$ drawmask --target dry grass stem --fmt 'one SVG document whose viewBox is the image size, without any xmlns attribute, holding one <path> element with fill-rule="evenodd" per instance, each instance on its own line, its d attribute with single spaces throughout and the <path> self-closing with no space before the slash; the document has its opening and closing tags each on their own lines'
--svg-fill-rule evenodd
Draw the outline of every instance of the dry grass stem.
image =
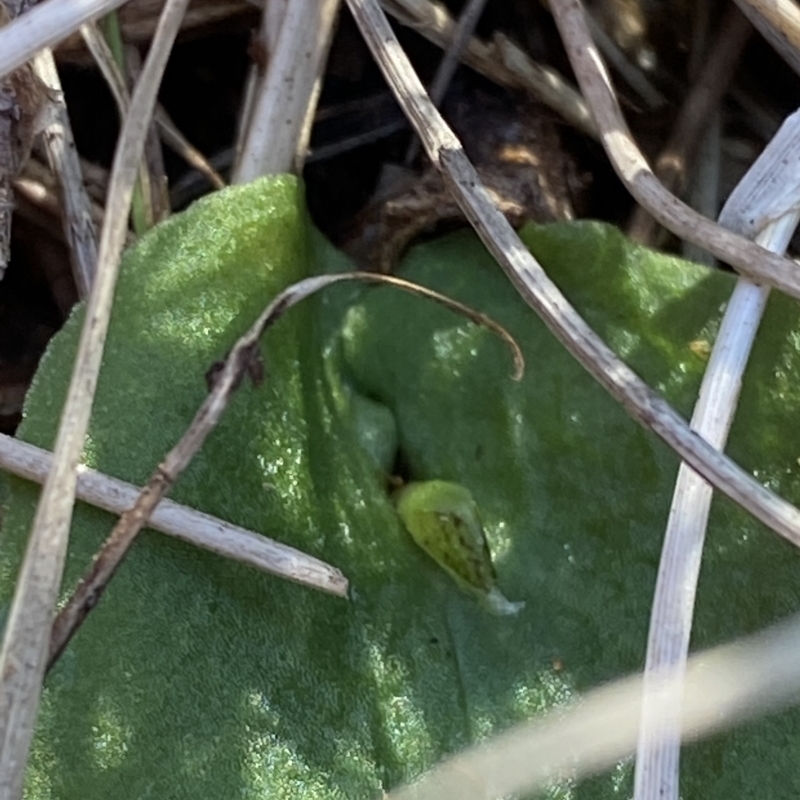
<svg viewBox="0 0 800 800">
<path fill-rule="evenodd" d="M 146 138 L 143 159 L 144 172 L 147 176 L 148 185 L 142 184 L 143 194 L 151 207 L 147 210 L 152 214 L 152 221 L 153 225 L 167 218 L 171 213 L 169 185 L 164 162 L 162 143 L 160 138 L 156 119 L 158 106 L 154 109 Z M 130 77 L 131 82 L 135 83 L 140 77 L 142 64 L 140 51 L 135 47 L 130 45 L 123 45 L 123 53 L 126 72 Z"/>
<path fill-rule="evenodd" d="M 551 0 L 551 7 L 573 68 L 601 132 L 601 141 L 617 173 L 636 200 L 660 223 L 678 236 L 699 245 L 755 282 L 771 285 L 800 299 L 800 275 L 790 260 L 769 252 L 742 236 L 734 234 L 697 213 L 665 189 L 653 172 L 632 137 L 623 118 L 607 73 L 589 34 L 581 4 L 575 0 Z"/>
<path fill-rule="evenodd" d="M 734 0 L 741 11 L 759 31 L 776 51 L 796 73 L 800 74 L 800 7 L 792 0 Z"/>
<path fill-rule="evenodd" d="M 306 586 L 346 598 L 348 583 L 340 570 L 292 547 L 172 501 L 164 499 L 149 518 L 148 527 L 231 559 L 240 561 L 261 570 Z M 133 505 L 141 489 L 133 485 L 81 465 L 78 470 L 76 496 L 81 500 L 118 516 Z M 20 477 L 42 484 L 51 468 L 52 456 L 50 452 L 0 433 L 0 468 Z"/>
<path fill-rule="evenodd" d="M 753 163 L 744 179 L 732 190 L 720 217 L 729 227 L 754 237 L 762 233 L 769 224 L 780 220 L 790 213 L 800 209 L 800 143 L 800 112 L 796 112 L 787 118 L 775 134 L 762 155 Z"/>
<path fill-rule="evenodd" d="M 266 70 L 266 65 L 275 49 L 283 20 L 288 0 L 273 0 L 263 6 L 258 31 L 253 34 L 250 48 L 254 48 L 252 60 L 245 82 L 238 115 L 233 157 L 233 167 L 240 163 L 246 135 L 251 125 L 256 94 Z"/>
<path fill-rule="evenodd" d="M 174 123 L 163 107 L 159 105 L 156 109 L 154 116 L 161 137 L 166 145 L 189 165 L 206 178 L 208 182 L 215 190 L 223 188 L 227 185 L 224 179 L 204 155 L 188 140 Z"/>
<path fill-rule="evenodd" d="M 608 348 L 569 304 L 520 240 L 505 218 L 495 207 L 459 143 L 428 98 L 422 85 L 410 65 L 376 0 L 348 0 L 349 7 L 385 77 L 421 139 L 431 160 L 441 172 L 462 210 L 522 296 L 569 351 L 612 396 L 616 398 L 637 421 L 654 432 L 713 485 L 764 523 L 796 545 L 800 547 L 800 511 L 759 484 L 750 475 L 691 430 L 684 419 L 661 397 L 654 392 Z"/>
<path fill-rule="evenodd" d="M 518 345 L 506 330 L 486 316 L 460 303 L 431 290 L 392 276 L 354 272 L 308 278 L 285 289 L 267 307 L 247 332 L 236 342 L 223 363 L 214 365 L 207 375 L 212 388 L 182 438 L 167 454 L 129 509 L 125 511 L 96 556 L 93 563 L 59 613 L 54 623 L 50 646 L 49 667 L 56 661 L 71 638 L 98 601 L 138 534 L 166 493 L 186 468 L 207 437 L 217 425 L 233 394 L 247 374 L 255 382 L 260 382 L 264 367 L 260 363 L 260 340 L 266 329 L 280 318 L 289 308 L 318 291 L 338 282 L 352 280 L 391 285 L 436 301 L 497 334 L 510 346 L 514 361 L 514 379 L 521 379 L 524 368 L 524 361 Z"/>
<path fill-rule="evenodd" d="M 438 67 L 429 91 L 431 99 L 437 107 L 441 104 L 454 74 L 460 63 L 462 54 L 475 29 L 486 4 L 486 0 L 468 0 L 459 16 L 441 62 Z"/>
<path fill-rule="evenodd" d="M 115 101 L 120 118 L 123 119 L 127 113 L 130 105 L 130 94 L 127 83 L 116 61 L 109 45 L 97 24 L 93 21 L 80 26 L 80 33 L 95 63 L 103 77 Z"/>
<path fill-rule="evenodd" d="M 573 781 L 606 770 L 633 752 L 641 709 L 642 681 L 637 677 L 621 680 L 587 693 L 572 709 L 556 708 L 534 721 L 523 724 L 448 759 L 411 784 L 390 793 L 384 800 L 440 800 L 447 797 L 462 800 L 498 800 L 502 797 L 529 795 L 567 777 Z M 671 716 L 678 697 L 683 693 L 685 709 L 681 727 L 684 740 L 698 739 L 724 729 L 736 723 L 797 700 L 800 689 L 800 619 L 795 619 L 738 643 L 722 646 L 700 653 L 690 659 L 685 682 L 666 676 L 659 686 L 656 709 L 663 719 Z"/>
<path fill-rule="evenodd" d="M 85 189 L 80 161 L 74 141 L 67 108 L 61 90 L 61 86 L 52 51 L 47 48 L 38 53 L 34 60 L 34 72 L 50 91 L 50 120 L 42 134 L 50 166 L 58 181 L 60 192 L 62 225 L 69 251 L 72 272 L 79 298 L 87 299 L 94 277 L 97 260 L 97 239 L 90 200 Z"/>
<path fill-rule="evenodd" d="M 98 18 L 121 5 L 125 0 L 83 0 L 79 2 L 72 0 L 44 0 L 0 30 L 0 79 L 28 61 L 41 49 L 53 46 L 78 29 L 83 23 Z"/>
<path fill-rule="evenodd" d="M 310 133 L 309 121 L 313 116 L 319 92 L 320 83 L 332 37 L 334 23 L 339 6 L 339 0 L 293 0 L 286 8 L 277 41 L 270 53 L 268 68 L 257 87 L 250 118 L 245 124 L 240 159 L 235 170 L 234 183 L 246 183 L 262 175 L 295 171 L 302 162 Z"/>
<path fill-rule="evenodd" d="M 130 101 L 130 95 L 123 77 L 108 45 L 96 23 L 90 22 L 80 27 L 82 38 L 106 81 L 122 117 L 126 114 Z M 199 150 L 193 146 L 172 121 L 160 103 L 154 111 L 154 119 L 164 143 L 168 146 L 188 164 L 206 177 L 211 186 L 215 189 L 223 188 L 226 184 L 224 180 Z"/>
<path fill-rule="evenodd" d="M 463 52 L 463 63 L 499 85 L 526 90 L 535 98 L 561 115 L 566 122 L 590 136 L 597 138 L 597 130 L 588 107 L 578 91 L 559 73 L 532 60 L 523 50 L 502 34 L 496 34 L 491 44 L 487 44 L 472 36 Z M 386 11 L 430 41 L 443 49 L 448 47 L 454 36 L 456 24 L 444 6 L 431 0 L 380 0 Z"/>
<path fill-rule="evenodd" d="M 118 270 L 120 252 L 124 244 L 132 189 L 159 83 L 188 0 L 167 0 L 143 71 L 122 130 L 115 155 L 106 214 L 99 247 L 98 268 L 88 303 L 73 373 L 55 445 L 53 467 L 44 486 L 6 624 L 0 658 L 0 799 L 17 800 L 21 794 L 25 765 L 39 702 L 53 613 L 61 579 L 75 494 L 76 472 L 91 411 Z M 54 6 L 60 0 L 52 0 L 35 8 L 18 21 Z"/>
<path fill-rule="evenodd" d="M 666 671 L 681 679 L 688 655 L 696 590 L 713 489 L 684 463 L 679 470 L 663 546 L 651 616 L 644 681 L 645 695 L 635 774 L 635 800 L 679 800 L 680 704 L 676 703 L 673 717 L 657 721 L 650 700 L 650 690 Z M 719 450 L 724 449 L 737 405 L 745 369 L 770 290 L 740 278 L 727 307 L 705 374 L 691 423 L 694 430 Z M 782 184 L 781 196 L 800 196 L 800 111 L 788 119 L 731 196 L 719 217 L 720 224 L 742 231 L 742 219 L 762 216 L 750 206 L 756 187 L 765 183 Z M 777 252 L 785 252 L 800 216 L 794 209 L 776 223 L 770 224 L 757 237 L 760 244 Z"/>
<path fill-rule="evenodd" d="M 721 24 L 715 44 L 679 112 L 668 141 L 656 160 L 654 172 L 667 191 L 681 194 L 693 169 L 700 143 L 708 126 L 736 72 L 736 66 L 752 32 L 752 28 L 747 19 L 732 5 Z M 650 245 L 655 245 L 659 225 L 644 208 L 638 206 L 632 217 L 627 233 L 633 240 Z"/>
</svg>

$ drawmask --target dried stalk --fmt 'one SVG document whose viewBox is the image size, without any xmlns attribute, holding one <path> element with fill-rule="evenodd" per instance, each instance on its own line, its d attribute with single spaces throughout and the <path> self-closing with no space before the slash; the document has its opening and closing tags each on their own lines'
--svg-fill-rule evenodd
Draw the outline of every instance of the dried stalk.
<svg viewBox="0 0 800 800">
<path fill-rule="evenodd" d="M 108 206 L 99 248 L 98 269 L 88 302 L 74 369 L 54 449 L 54 464 L 43 489 L 5 629 L 0 660 L 0 800 L 16 800 L 21 794 L 25 765 L 37 711 L 54 608 L 61 579 L 75 494 L 76 471 L 91 411 L 118 270 L 120 252 L 124 244 L 132 189 L 160 79 L 181 21 L 188 0 L 167 0 L 140 80 L 119 139 L 112 172 Z M 59 0 L 50 0 L 19 19 L 18 23 L 53 5 Z"/>
<path fill-rule="evenodd" d="M 632 137 L 619 108 L 610 80 L 589 34 L 580 0 L 551 0 L 550 5 L 576 76 L 601 132 L 601 141 L 617 173 L 636 200 L 665 227 L 681 238 L 691 241 L 737 269 L 743 275 L 756 282 L 773 286 L 800 299 L 800 277 L 791 260 L 773 254 L 740 235 L 736 235 L 698 214 L 665 189 L 654 174 Z"/>
<path fill-rule="evenodd" d="M 146 176 L 146 184 L 140 179 L 142 190 L 143 204 L 150 215 L 148 221 L 151 227 L 171 215 L 168 180 L 165 169 L 162 146 L 156 122 L 157 104 L 146 137 L 142 165 L 142 176 Z M 124 73 L 129 76 L 129 81 L 134 84 L 140 76 L 142 64 L 140 52 L 135 46 L 122 44 Z"/>
<path fill-rule="evenodd" d="M 148 522 L 148 527 L 229 558 L 240 561 L 261 570 L 303 585 L 343 597 L 347 596 L 348 582 L 340 570 L 294 548 L 196 510 L 165 499 L 154 511 Z M 133 505 L 141 489 L 133 485 L 82 466 L 78 470 L 76 496 L 81 500 L 118 516 Z M 0 433 L 0 468 L 31 481 L 42 484 L 51 468 L 52 453 Z"/>
<path fill-rule="evenodd" d="M 680 723 L 681 703 L 676 701 L 672 716 L 655 724 L 650 691 L 667 671 L 679 681 L 686 667 L 696 592 L 706 528 L 712 499 L 712 488 L 699 476 L 684 464 L 680 465 L 663 546 L 651 616 L 644 680 L 645 695 L 635 774 L 635 800 L 676 800 L 679 796 Z M 737 404 L 744 372 L 770 290 L 740 278 L 728 304 L 702 384 L 691 422 L 693 429 L 720 450 L 724 449 Z M 742 230 L 741 220 L 774 213 L 769 205 L 757 214 L 750 204 L 756 188 L 767 182 L 782 188 L 772 196 L 797 197 L 800 193 L 800 112 L 796 112 L 785 123 L 728 200 L 719 218 L 720 223 L 736 230 Z M 756 241 L 776 252 L 785 252 L 800 216 L 794 209 L 760 233 Z"/>
<path fill-rule="evenodd" d="M 108 45 L 96 23 L 91 22 L 81 26 L 80 30 L 83 40 L 106 81 L 122 118 L 126 114 L 130 103 L 130 93 Z M 187 164 L 205 176 L 214 189 L 223 188 L 226 184 L 224 180 L 200 151 L 191 144 L 173 122 L 162 106 L 157 104 L 154 114 L 154 119 L 164 143 L 185 160 Z"/>
<path fill-rule="evenodd" d="M 720 453 L 690 429 L 685 420 L 662 398 L 654 392 L 600 340 L 562 295 L 517 236 L 505 218 L 493 205 L 474 168 L 466 157 L 458 141 L 427 97 L 424 88 L 409 63 L 376 0 L 348 0 L 349 7 L 387 81 L 421 139 L 432 162 L 439 169 L 462 210 L 522 296 L 569 351 L 612 396 L 641 424 L 651 430 L 713 485 L 764 523 L 796 545 L 800 547 L 800 511 L 762 486 L 740 467 Z"/>
<path fill-rule="evenodd" d="M 275 50 L 285 13 L 288 0 L 273 0 L 263 6 L 259 28 L 253 35 L 251 42 L 251 64 L 246 78 L 238 116 L 235 143 L 233 150 L 233 172 L 241 160 L 245 138 L 251 126 L 257 91 L 262 84 L 267 65 Z"/>
<path fill-rule="evenodd" d="M 245 183 L 263 175 L 295 171 L 302 162 L 310 133 L 310 120 L 313 115 L 319 92 L 320 80 L 332 37 L 333 26 L 340 0 L 293 0 L 286 8 L 277 42 L 270 55 L 268 69 L 260 83 L 250 119 L 246 127 L 240 160 L 235 170 L 234 183 Z"/>
<path fill-rule="evenodd" d="M 87 299 L 94 277 L 97 260 L 97 247 L 96 230 L 92 216 L 91 203 L 84 186 L 82 171 L 70 124 L 68 111 L 62 95 L 60 81 L 52 51 L 48 48 L 39 52 L 34 61 L 34 72 L 51 93 L 49 115 L 51 120 L 42 133 L 49 164 L 57 179 L 60 192 L 61 221 L 69 251 L 73 277 L 80 299 Z"/>
<path fill-rule="evenodd" d="M 164 143 L 190 166 L 205 177 L 209 184 L 215 189 L 221 189 L 227 185 L 224 179 L 200 150 L 195 147 L 184 135 L 171 119 L 164 108 L 159 105 L 156 109 L 154 116 L 161 137 Z"/>
<path fill-rule="evenodd" d="M 129 68 L 125 45 L 122 40 L 117 12 L 113 11 L 103 18 L 103 40 L 108 46 L 104 49 L 95 41 L 97 52 L 108 56 L 117 69 L 113 72 L 114 83 L 112 89 L 112 94 L 118 102 L 118 111 L 121 125 L 130 105 L 128 87 L 135 85 L 136 77 Z M 141 236 L 154 226 L 156 218 L 153 187 L 154 183 L 147 161 L 147 155 L 152 135 L 152 124 L 146 135 L 143 158 L 138 167 L 138 175 L 133 191 L 130 216 L 131 226 L 136 236 Z M 110 71 L 106 74 L 101 66 L 101 73 L 107 81 L 111 75 Z"/>
<path fill-rule="evenodd" d="M 791 0 L 734 0 L 741 11 L 767 40 L 776 51 L 796 73 L 800 74 L 800 7 Z"/>
<path fill-rule="evenodd" d="M 524 361 L 518 345 L 506 330 L 486 316 L 460 303 L 429 289 L 392 276 L 364 273 L 344 273 L 308 278 L 285 289 L 267 307 L 247 332 L 236 342 L 223 363 L 214 365 L 208 374 L 211 390 L 182 438 L 166 455 L 136 499 L 135 504 L 124 513 L 101 548 L 93 563 L 59 613 L 53 626 L 48 663 L 48 670 L 58 658 L 75 632 L 98 601 L 136 537 L 170 487 L 174 484 L 220 419 L 235 391 L 248 374 L 256 384 L 263 378 L 263 366 L 260 361 L 259 342 L 266 329 L 280 318 L 288 309 L 317 291 L 340 281 L 351 280 L 388 284 L 436 301 L 495 333 L 509 345 L 514 359 L 514 380 L 520 380 L 524 370 Z"/>
<path fill-rule="evenodd" d="M 83 0 L 79 2 L 72 0 L 44 0 L 0 30 L 0 79 L 28 61 L 41 49 L 55 45 L 75 31 L 84 23 L 105 14 L 121 5 L 126 0 Z"/>
</svg>

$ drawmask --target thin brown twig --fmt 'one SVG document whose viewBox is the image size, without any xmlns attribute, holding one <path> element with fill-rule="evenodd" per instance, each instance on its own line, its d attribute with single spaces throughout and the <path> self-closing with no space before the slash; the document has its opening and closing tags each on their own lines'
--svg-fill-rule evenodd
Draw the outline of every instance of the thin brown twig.
<svg viewBox="0 0 800 800">
<path fill-rule="evenodd" d="M 102 546 L 93 563 L 57 616 L 53 625 L 48 662 L 48 670 L 52 667 L 74 634 L 96 604 L 142 528 L 147 522 L 157 505 L 186 468 L 209 434 L 218 423 L 232 396 L 247 374 L 257 383 L 264 373 L 260 363 L 259 342 L 266 329 L 277 321 L 289 308 L 318 291 L 337 282 L 349 280 L 386 284 L 429 298 L 463 315 L 501 337 L 511 348 L 514 361 L 514 380 L 520 380 L 524 370 L 524 360 L 518 344 L 504 328 L 487 316 L 432 290 L 393 276 L 353 272 L 307 278 L 285 289 L 271 302 L 247 332 L 236 342 L 223 363 L 214 365 L 208 374 L 211 390 L 178 443 L 168 452 L 138 496 L 134 505 L 125 511 Z"/>
<path fill-rule="evenodd" d="M 601 133 L 601 141 L 617 173 L 635 199 L 665 227 L 681 238 L 699 245 L 755 282 L 775 287 L 800 299 L 800 275 L 790 259 L 773 254 L 742 236 L 733 233 L 697 213 L 663 187 L 635 142 L 622 115 L 608 75 L 590 36 L 581 3 L 577 0 L 551 0 L 550 5 L 574 71 Z"/>
<path fill-rule="evenodd" d="M 161 142 L 158 131 L 156 106 L 146 138 L 142 166 L 142 173 L 148 177 L 146 183 L 141 183 L 143 194 L 146 190 L 150 195 L 144 199 L 149 202 L 149 210 L 152 215 L 152 221 L 154 225 L 168 217 L 171 212 L 168 179 L 166 173 Z M 137 81 L 141 73 L 141 55 L 138 49 L 131 45 L 123 45 L 123 51 L 127 73 L 133 83 Z"/>
<path fill-rule="evenodd" d="M 679 194 L 683 192 L 686 181 L 706 130 L 735 72 L 736 65 L 753 30 L 746 18 L 734 6 L 730 6 L 721 24 L 716 41 L 695 83 L 682 106 L 676 120 L 668 142 L 656 160 L 654 172 L 666 190 Z M 630 238 L 644 244 L 653 244 L 659 227 L 655 219 L 641 206 L 637 206 L 629 225 L 627 233 Z"/>
</svg>

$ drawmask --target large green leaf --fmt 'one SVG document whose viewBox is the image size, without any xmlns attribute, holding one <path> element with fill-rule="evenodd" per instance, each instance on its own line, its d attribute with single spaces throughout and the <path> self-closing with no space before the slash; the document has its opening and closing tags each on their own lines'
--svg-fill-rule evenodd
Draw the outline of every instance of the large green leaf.
<svg viewBox="0 0 800 800">
<path fill-rule="evenodd" d="M 523 347 L 529 367 L 522 383 L 512 382 L 510 356 L 491 334 L 428 302 L 384 289 L 338 288 L 287 315 L 264 339 L 268 376 L 262 388 L 245 387 L 173 493 L 176 499 L 297 546 L 339 565 L 353 582 L 349 603 L 287 583 L 149 531 L 142 535 L 108 591 L 47 681 L 27 786 L 28 798 L 369 798 L 426 768 L 443 755 L 642 664 L 655 572 L 677 461 L 667 449 L 629 420 L 566 353 L 516 295 L 475 237 L 464 232 L 414 249 L 401 273 L 479 307 L 509 327 Z M 125 258 L 86 453 L 87 464 L 140 483 L 184 429 L 205 393 L 203 375 L 276 291 L 310 271 L 342 268 L 343 259 L 308 228 L 297 182 L 285 177 L 219 192 L 153 231 Z M 525 230 L 526 240 L 570 299 L 628 363 L 688 414 L 705 364 L 689 344 L 712 339 L 732 279 L 630 246 L 608 226 L 582 223 Z M 359 443 L 365 402 L 370 398 L 372 450 L 386 460 L 394 414 L 402 467 L 414 480 L 443 479 L 467 486 L 479 503 L 504 595 L 527 604 L 517 616 L 494 617 L 422 552 L 402 529 L 374 459 Z M 795 552 L 723 500 L 714 507 L 698 603 L 696 644 L 714 643 L 764 625 L 798 607 L 800 570 Z M 730 450 L 772 487 L 798 500 L 798 325 L 793 306 L 776 302 L 757 347 Z M 788 712 L 687 751 L 683 785 L 687 797 L 784 797 L 800 778 L 795 752 L 800 718 Z M 51 446 L 81 322 L 79 311 L 51 345 L 35 382 L 20 435 L 40 445 Z M 33 513 L 36 489 L 14 480 L 0 555 L 0 583 L 8 598 Z M 81 505 L 75 514 L 65 588 L 78 577 L 113 520 Z M 629 793 L 631 764 L 621 764 L 610 776 L 552 790 L 553 795 L 603 799 Z"/>
</svg>

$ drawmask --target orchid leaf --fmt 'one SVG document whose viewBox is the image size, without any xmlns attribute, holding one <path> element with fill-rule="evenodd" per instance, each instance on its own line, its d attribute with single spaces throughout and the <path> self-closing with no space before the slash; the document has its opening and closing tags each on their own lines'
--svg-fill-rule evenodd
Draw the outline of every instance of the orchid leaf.
<svg viewBox="0 0 800 800">
<path fill-rule="evenodd" d="M 402 276 L 438 289 L 491 315 L 516 335 L 528 362 L 525 378 L 515 384 L 506 348 L 491 333 L 425 300 L 384 288 L 339 286 L 289 312 L 264 336 L 265 382 L 241 387 L 221 422 L 171 494 L 175 499 L 300 548 L 341 568 L 352 582 L 348 601 L 288 583 L 151 531 L 143 531 L 105 595 L 47 679 L 26 786 L 28 800 L 118 798 L 373 798 L 421 772 L 447 754 L 580 695 L 584 689 L 642 667 L 658 557 L 678 461 L 655 437 L 638 427 L 574 361 L 517 295 L 474 234 L 458 233 L 414 248 L 400 268 Z M 141 484 L 185 429 L 205 394 L 204 374 L 279 290 L 310 273 L 348 268 L 346 260 L 309 226 L 298 181 L 284 176 L 218 192 L 149 232 L 124 259 L 85 455 L 87 465 Z M 593 222 L 525 229 L 523 237 L 573 304 L 617 353 L 688 416 L 733 278 L 629 244 L 615 229 Z M 718 643 L 770 623 L 800 606 L 800 563 L 794 550 L 723 499 L 713 509 L 697 609 L 694 646 Z M 800 501 L 799 328 L 795 307 L 780 299 L 771 305 L 747 378 L 729 452 L 778 492 Z M 450 481 L 466 488 L 477 504 L 500 588 L 525 607 L 511 616 L 493 616 L 414 543 L 395 511 L 386 469 L 412 481 Z M 789 711 L 686 750 L 682 783 L 686 797 L 783 797 L 800 778 L 796 754 L 800 717 Z M 79 309 L 51 344 L 27 401 L 21 438 L 51 448 L 82 321 Z M 39 490 L 13 478 L 0 547 L 0 590 L 9 600 Z M 114 522 L 110 514 L 77 505 L 63 590 L 67 594 Z M 627 762 L 593 781 L 551 787 L 551 797 L 612 799 L 631 792 L 632 765 Z"/>
</svg>

